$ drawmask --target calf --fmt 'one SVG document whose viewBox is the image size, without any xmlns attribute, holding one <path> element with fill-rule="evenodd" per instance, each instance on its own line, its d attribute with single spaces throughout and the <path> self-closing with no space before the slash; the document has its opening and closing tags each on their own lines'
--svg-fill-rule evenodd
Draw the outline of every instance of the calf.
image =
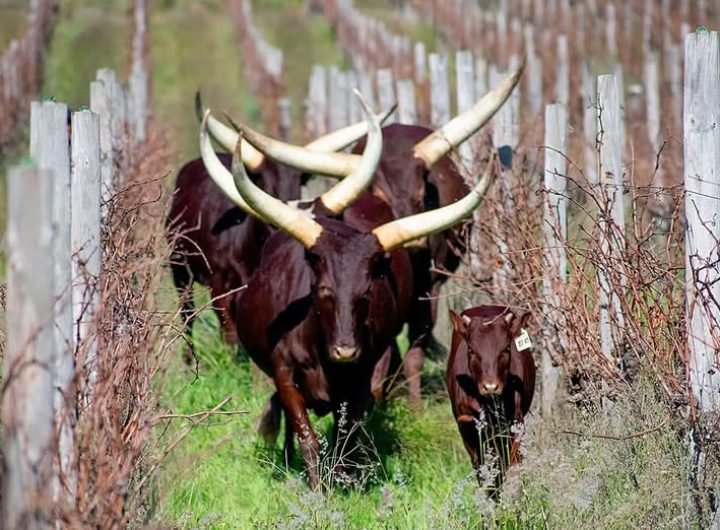
<svg viewBox="0 0 720 530">
<path fill-rule="evenodd" d="M 515 424 L 521 426 L 528 411 L 533 397 L 535 381 L 535 368 L 529 337 L 523 328 L 530 314 L 526 312 L 518 313 L 507 307 L 483 305 L 467 309 L 460 314 L 450 311 L 453 327 L 452 341 L 446 376 L 446 382 L 454 416 L 481 487 L 485 486 L 479 471 L 484 462 L 487 450 L 492 449 L 498 457 L 500 469 L 494 481 L 495 488 L 492 494 L 496 495 L 508 466 L 520 461 L 518 431 L 510 428 Z"/>
</svg>

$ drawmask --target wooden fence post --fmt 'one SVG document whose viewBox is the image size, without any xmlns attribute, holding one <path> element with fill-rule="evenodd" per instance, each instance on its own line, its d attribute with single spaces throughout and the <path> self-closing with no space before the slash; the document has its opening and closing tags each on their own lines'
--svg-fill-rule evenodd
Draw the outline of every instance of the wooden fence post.
<svg viewBox="0 0 720 530">
<path fill-rule="evenodd" d="M 720 129 L 716 126 L 720 112 L 720 37 L 718 32 L 698 31 L 685 36 L 684 128 L 684 173 L 686 222 L 686 319 L 689 359 L 688 367 L 690 388 L 700 421 L 695 423 L 689 436 L 690 468 L 689 478 L 691 493 L 697 505 L 711 506 L 708 520 L 700 520 L 701 526 L 716 528 L 720 526 L 720 512 L 707 497 L 718 494 L 716 481 L 705 475 L 706 444 L 698 441 L 710 436 L 704 418 L 715 416 L 720 408 L 720 373 L 717 369 L 717 358 L 720 341 L 718 326 L 720 322 L 720 248 L 720 224 L 717 219 L 720 208 Z"/>
<path fill-rule="evenodd" d="M 543 292 L 546 305 L 544 326 L 545 338 L 541 361 L 542 381 L 542 415 L 547 418 L 551 416 L 556 397 L 560 369 L 552 362 L 563 352 L 562 334 L 564 316 L 561 309 L 561 298 L 558 293 L 567 280 L 567 268 L 565 247 L 567 236 L 567 159 L 567 108 L 562 104 L 558 103 L 545 106 L 545 166 L 544 179 L 546 195 L 544 206 L 543 237 L 545 253 L 546 272 L 543 276 Z"/>
<path fill-rule="evenodd" d="M 53 192 L 53 223 L 54 227 L 53 248 L 55 301 L 54 316 L 55 325 L 54 332 L 55 363 L 53 369 L 54 407 L 59 450 L 59 469 L 72 498 L 77 481 L 69 468 L 73 444 L 74 396 L 70 395 L 74 373 L 73 316 L 71 301 L 71 243 L 70 164 L 69 139 L 67 123 L 68 109 L 64 104 L 52 102 L 32 102 L 31 107 L 31 121 L 30 154 L 41 169 L 49 171 L 52 177 Z M 61 495 L 61 481 L 56 480 L 54 487 L 57 498 Z"/>
<path fill-rule="evenodd" d="M 347 77 L 344 71 L 340 71 L 336 66 L 331 66 L 329 72 L 330 72 L 329 93 L 329 130 L 336 130 L 348 125 L 347 99 L 348 90 Z"/>
<path fill-rule="evenodd" d="M 617 78 L 613 75 L 602 75 L 597 77 L 598 125 L 598 133 L 600 148 L 599 178 L 602 189 L 601 196 L 605 203 L 601 209 L 598 222 L 600 234 L 602 256 L 609 262 L 619 263 L 619 250 L 623 247 L 622 236 L 624 229 L 622 156 L 620 130 L 621 117 Z M 613 285 L 609 268 L 600 263 L 598 267 L 600 318 L 600 331 L 601 349 L 613 367 L 622 352 L 624 320 L 620 297 L 616 289 L 617 285 Z"/>
<path fill-rule="evenodd" d="M 569 82 L 569 62 L 568 43 L 567 36 L 563 34 L 558 36 L 557 41 L 557 62 L 558 66 L 556 84 L 556 100 L 561 103 L 565 104 L 567 106 L 569 102 L 569 91 L 570 87 Z"/>
<path fill-rule="evenodd" d="M 323 66 L 315 64 L 312 68 L 309 82 L 308 97 L 306 102 L 305 125 L 306 132 L 309 137 L 314 139 L 326 133 L 328 120 L 327 116 L 328 96 L 328 86 L 326 70 Z"/>
<path fill-rule="evenodd" d="M 717 368 L 718 335 L 717 331 L 720 320 L 720 276 L 718 272 L 720 229 L 718 214 L 720 210 L 720 130 L 716 125 L 720 112 L 720 40 L 718 32 L 697 31 L 688 35 L 685 41 L 684 140 L 684 177 L 686 193 L 685 204 L 687 222 L 686 249 L 687 285 L 686 289 L 688 338 L 690 356 L 689 371 L 690 385 L 699 410 L 708 412 L 720 409 L 720 373 Z"/>
<path fill-rule="evenodd" d="M 457 103 L 457 113 L 460 114 L 472 107 L 476 100 L 475 87 L 475 81 L 474 60 L 472 52 L 468 50 L 464 50 L 456 52 L 456 81 Z M 461 144 L 458 148 L 458 152 L 460 156 L 460 160 L 466 171 L 466 181 L 471 185 L 470 176 L 473 170 L 476 148 L 474 139 L 470 139 Z"/>
<path fill-rule="evenodd" d="M 71 249 L 73 258 L 72 265 L 73 288 L 72 295 L 73 315 L 77 337 L 76 350 L 80 355 L 79 360 L 83 360 L 88 380 L 88 388 L 82 391 L 87 399 L 92 393 L 96 378 L 97 340 L 94 324 L 99 296 L 97 281 L 99 277 L 101 264 L 100 235 L 101 222 L 100 209 L 100 121 L 98 116 L 90 111 L 73 112 L 72 119 L 72 191 L 71 195 L 72 221 Z"/>
<path fill-rule="evenodd" d="M 507 102 L 497 111 L 492 120 L 492 140 L 494 148 L 498 150 L 500 162 L 502 169 L 498 185 L 502 216 L 509 216 L 513 214 L 515 205 L 512 193 L 512 159 L 518 140 L 517 106 L 513 100 L 519 98 L 518 86 L 516 87 Z M 493 285 L 500 300 L 507 297 L 510 284 L 514 276 L 514 271 L 512 263 L 509 258 L 508 234 L 505 230 L 499 219 L 497 219 L 499 261 L 502 265 L 493 271 Z M 506 73 L 500 71 L 493 65 L 490 69 L 490 86 L 496 86 L 505 78 Z"/>
<path fill-rule="evenodd" d="M 415 87 L 413 81 L 410 79 L 398 80 L 396 84 L 398 107 L 397 111 L 398 115 L 398 122 L 403 124 L 414 125 L 418 123 L 417 109 L 415 95 Z"/>
<path fill-rule="evenodd" d="M 598 183 L 596 146 L 597 138 L 597 101 L 596 78 L 592 75 L 590 63 L 584 62 L 582 69 L 582 94 L 583 108 L 584 168 L 583 172 L 588 183 L 594 185 Z"/>
<path fill-rule="evenodd" d="M 448 70 L 448 55 L 433 53 L 429 55 L 430 78 L 431 110 L 431 127 L 440 127 L 446 124 L 450 119 L 450 100 Z"/>
<path fill-rule="evenodd" d="M 112 113 L 111 113 L 109 88 L 104 81 L 94 81 L 90 83 L 90 109 L 99 116 L 100 130 L 101 182 L 101 199 L 104 209 L 104 213 L 106 213 L 107 204 L 114 194 L 113 176 L 114 168 L 114 155 L 112 143 Z"/>
<path fill-rule="evenodd" d="M 389 69 L 381 69 L 377 71 L 376 76 L 378 99 L 381 111 L 384 111 L 391 108 L 396 102 L 393 71 Z M 397 119 L 397 110 L 384 122 L 387 124 L 394 123 Z"/>
<path fill-rule="evenodd" d="M 659 155 L 662 143 L 661 130 L 661 112 L 659 58 L 657 52 L 651 52 L 646 57 L 644 67 L 644 80 L 646 99 L 646 109 L 648 132 L 648 139 L 653 161 Z M 661 160 L 659 160 L 654 181 L 655 189 L 655 207 L 650 210 L 657 214 L 665 215 L 669 205 L 665 196 L 668 186 L 666 181 L 664 168 Z"/>
<path fill-rule="evenodd" d="M 53 326 L 54 289 L 52 175 L 49 171 L 30 166 L 11 169 L 8 181 L 8 237 L 9 255 L 7 301 L 7 349 L 3 364 L 4 393 L 2 410 L 4 435 L 3 527 L 10 529 L 51 529 L 53 496 L 53 479 L 54 397 L 52 368 L 55 362 L 55 344 Z"/>
</svg>

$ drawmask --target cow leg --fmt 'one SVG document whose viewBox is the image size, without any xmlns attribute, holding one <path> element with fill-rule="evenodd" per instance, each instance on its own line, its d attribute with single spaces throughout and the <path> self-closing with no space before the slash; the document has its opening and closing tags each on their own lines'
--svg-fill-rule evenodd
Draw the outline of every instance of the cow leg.
<svg viewBox="0 0 720 530">
<path fill-rule="evenodd" d="M 294 383 L 291 369 L 275 366 L 275 384 L 286 413 L 286 423 L 292 427 L 291 433 L 297 433 L 300 449 L 306 468 L 310 487 L 315 490 L 320 484 L 318 465 L 319 445 L 316 435 L 312 429 L 308 416 L 304 398 Z M 286 452 L 287 450 L 287 434 L 286 436 Z M 291 429 L 286 428 L 286 432 Z"/>
<path fill-rule="evenodd" d="M 414 346 L 407 351 L 403 360 L 403 370 L 404 376 L 407 382 L 410 398 L 410 405 L 414 408 L 420 408 L 422 403 L 421 398 L 421 379 L 424 361 L 424 350 L 419 346 Z"/>
<path fill-rule="evenodd" d="M 476 473 L 476 477 L 481 488 L 484 487 L 477 472 L 483 462 L 479 438 L 477 428 L 474 421 L 470 422 L 463 421 L 458 423 L 458 428 L 466 450 L 471 460 L 472 466 Z"/>
<path fill-rule="evenodd" d="M 399 369 L 403 362 L 396 343 L 394 340 L 374 367 L 371 383 L 371 391 L 375 403 L 381 403 L 389 392 L 397 376 Z"/>
<path fill-rule="evenodd" d="M 266 446 L 270 448 L 275 448 L 280 426 L 280 420 L 282 409 L 282 404 L 279 395 L 276 391 L 268 401 L 264 409 L 258 424 L 258 432 L 261 436 Z"/>
<path fill-rule="evenodd" d="M 514 401 L 514 422 L 519 428 L 518 432 L 512 433 L 512 439 L 510 451 L 509 465 L 519 464 L 522 460 L 522 456 L 520 453 L 520 446 L 522 433 L 523 429 L 521 428 L 524 424 L 524 416 L 522 410 L 521 396 L 519 392 L 515 392 Z"/>
<path fill-rule="evenodd" d="M 289 468 L 294 458 L 294 446 L 292 421 L 290 415 L 286 411 L 285 418 L 285 436 L 283 448 L 283 454 L 286 468 Z"/>
<path fill-rule="evenodd" d="M 180 315 L 186 329 L 185 333 L 187 344 L 183 354 L 183 358 L 188 365 L 192 365 L 197 359 L 194 348 L 192 331 L 194 320 L 196 315 L 193 296 L 193 280 L 188 266 L 183 260 L 183 256 L 173 254 L 171 258 L 172 265 L 171 266 L 173 282 L 178 293 L 180 301 Z"/>
<path fill-rule="evenodd" d="M 230 304 L 230 295 L 224 294 L 217 299 L 215 308 L 221 327 L 225 342 L 230 346 L 238 346 L 239 341 L 235 325 L 232 316 Z"/>
</svg>

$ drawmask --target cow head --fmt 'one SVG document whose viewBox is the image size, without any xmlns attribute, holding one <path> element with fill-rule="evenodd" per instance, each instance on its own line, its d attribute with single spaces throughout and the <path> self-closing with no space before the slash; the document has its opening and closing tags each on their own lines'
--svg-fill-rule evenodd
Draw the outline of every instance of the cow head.
<svg viewBox="0 0 720 530">
<path fill-rule="evenodd" d="M 330 360 L 337 362 L 352 362 L 358 359 L 362 351 L 372 347 L 372 310 L 373 298 L 379 295 L 386 300 L 393 297 L 383 297 L 379 290 L 389 288 L 385 281 L 391 274 L 391 255 L 382 248 L 373 234 L 359 232 L 341 222 L 329 220 L 323 223 L 324 229 L 315 244 L 306 251 L 306 258 L 313 271 L 312 293 L 313 305 L 321 327 Z M 390 313 L 392 308 L 384 308 Z"/>
<path fill-rule="evenodd" d="M 520 333 L 531 313 L 524 313 L 518 316 L 510 310 L 497 316 L 481 317 L 471 317 L 465 314 L 459 315 L 451 310 L 450 312 L 454 332 L 458 334 L 467 346 L 468 364 L 471 376 L 476 385 L 480 395 L 490 397 L 502 394 L 508 379 L 511 354 L 518 354 L 514 347 L 514 340 Z"/>
</svg>

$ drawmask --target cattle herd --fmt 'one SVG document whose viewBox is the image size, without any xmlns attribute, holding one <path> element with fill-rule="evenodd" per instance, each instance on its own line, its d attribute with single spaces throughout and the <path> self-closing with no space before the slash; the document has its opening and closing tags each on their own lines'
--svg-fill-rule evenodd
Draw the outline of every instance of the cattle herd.
<svg viewBox="0 0 720 530">
<path fill-rule="evenodd" d="M 308 417 L 309 409 L 319 415 L 334 414 L 334 443 L 351 447 L 356 429 L 338 427 L 359 423 L 371 405 L 382 398 L 395 374 L 403 374 L 413 406 L 420 403 L 420 376 L 437 311 L 437 294 L 446 276 L 437 269 L 456 270 L 469 228 L 461 223 L 477 208 L 493 179 L 495 164 L 492 156 L 483 175 L 471 189 L 466 184 L 450 152 L 486 124 L 511 94 L 523 71 L 522 65 L 468 110 L 437 130 L 401 124 L 381 125 L 389 113 L 375 115 L 359 93 L 366 121 L 333 132 L 302 148 L 269 138 L 243 124 L 226 126 L 195 100 L 200 120 L 200 158 L 186 163 L 179 172 L 168 220 L 173 248 L 171 266 L 184 317 L 190 331 L 194 313 L 192 282 L 208 286 L 228 344 L 241 344 L 258 367 L 273 380 L 275 388 L 259 424 L 263 435 L 274 443 L 285 416 L 285 461 L 292 459 L 296 435 L 311 489 L 321 484 L 318 468 L 320 445 Z M 446 380 L 454 417 L 475 469 L 483 463 L 484 445 L 491 430 L 510 433 L 510 424 L 522 422 L 533 395 L 535 374 L 530 341 L 523 326 L 530 314 L 499 306 L 481 306 L 451 314 L 453 335 Z M 311 175 L 336 177 L 337 183 L 314 200 L 299 201 L 301 184 Z M 517 438 L 496 447 L 503 469 L 519 458 Z M 410 347 L 402 357 L 395 339 L 407 323 Z M 214 139 L 231 154 L 215 153 L 210 138 Z M 194 356 L 191 340 L 186 359 Z M 351 154 L 341 150 L 356 143 Z"/>
</svg>

